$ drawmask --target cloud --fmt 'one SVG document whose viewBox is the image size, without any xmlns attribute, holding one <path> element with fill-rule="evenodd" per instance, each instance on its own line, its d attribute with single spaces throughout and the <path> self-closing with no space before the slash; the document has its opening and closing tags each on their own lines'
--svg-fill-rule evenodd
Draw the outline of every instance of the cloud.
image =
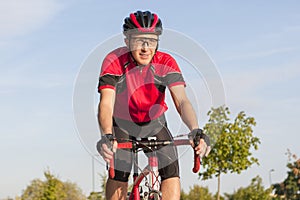
<svg viewBox="0 0 300 200">
<path fill-rule="evenodd" d="M 233 61 L 249 59 L 253 59 L 262 58 L 270 56 L 275 56 L 279 54 L 292 52 L 299 49 L 291 47 L 282 47 L 280 48 L 264 50 L 262 51 L 263 50 L 248 53 L 244 53 L 239 55 L 237 54 L 230 56 L 229 56 L 225 59 L 228 61 Z"/>
<path fill-rule="evenodd" d="M 300 84 L 294 81 L 298 82 L 300 75 L 299 63 L 295 62 L 296 63 L 288 63 L 280 65 L 274 66 L 267 66 L 259 68 L 254 68 L 246 70 L 230 72 L 223 74 L 223 78 L 225 86 L 227 100 L 230 105 L 241 106 L 245 106 L 249 109 L 259 110 L 263 107 L 269 106 L 270 107 L 275 106 L 272 108 L 276 109 L 275 105 L 279 105 L 292 99 L 299 99 L 299 95 L 293 91 L 297 90 L 296 86 Z M 269 102 L 272 101 L 272 104 Z"/>
<path fill-rule="evenodd" d="M 10 37 L 27 34 L 35 30 L 43 25 L 47 22 L 57 13 L 62 9 L 62 5 L 57 2 L 58 1 L 52 0 L 28 0 L 24 1 L 14 0 L 7 1 L 1 1 L 0 12 L 0 37 Z"/>
<path fill-rule="evenodd" d="M 251 88 L 254 89 L 266 86 L 266 85 L 278 83 L 283 82 L 285 82 L 291 79 L 299 77 L 300 75 L 299 63 L 297 62 L 291 63 L 293 62 L 288 62 L 288 63 L 272 66 L 266 66 L 258 68 L 254 68 L 246 70 L 242 71 L 237 74 L 233 73 L 229 74 L 229 76 L 227 80 L 234 80 L 234 81 L 239 83 L 239 86 L 247 86 L 247 88 Z M 237 83 L 232 83 L 235 84 Z"/>
</svg>

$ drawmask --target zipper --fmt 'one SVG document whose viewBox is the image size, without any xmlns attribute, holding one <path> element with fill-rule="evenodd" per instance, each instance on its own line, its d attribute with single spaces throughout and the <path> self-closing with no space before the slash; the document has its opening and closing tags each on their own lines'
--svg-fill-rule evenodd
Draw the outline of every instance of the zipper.
<svg viewBox="0 0 300 200">
<path fill-rule="evenodd" d="M 143 66 L 139 66 L 140 74 L 142 74 L 143 70 Z"/>
</svg>

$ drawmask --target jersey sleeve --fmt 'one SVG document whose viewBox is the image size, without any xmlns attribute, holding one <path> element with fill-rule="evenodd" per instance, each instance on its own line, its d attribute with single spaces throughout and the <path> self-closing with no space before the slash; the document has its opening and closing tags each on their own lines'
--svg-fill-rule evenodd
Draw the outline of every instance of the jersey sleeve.
<svg viewBox="0 0 300 200">
<path fill-rule="evenodd" d="M 107 75 L 103 75 L 105 76 L 100 76 L 98 86 L 98 91 L 99 93 L 101 89 L 109 88 L 111 89 L 115 89 L 116 84 L 118 80 L 119 76 Z"/>
<path fill-rule="evenodd" d="M 98 91 L 99 93 L 101 89 L 109 88 L 111 89 L 115 89 L 117 83 L 119 78 L 122 74 L 122 73 L 119 56 L 116 55 L 118 54 L 113 53 L 109 53 L 104 59 L 102 63 L 98 86 Z"/>
<path fill-rule="evenodd" d="M 174 58 L 170 56 L 167 61 L 165 65 L 167 67 L 163 68 L 165 69 L 164 75 L 165 73 L 165 80 L 164 80 L 166 84 L 169 88 L 176 85 L 184 85 L 185 87 L 185 82 L 183 76 L 179 67 L 177 63 Z"/>
</svg>

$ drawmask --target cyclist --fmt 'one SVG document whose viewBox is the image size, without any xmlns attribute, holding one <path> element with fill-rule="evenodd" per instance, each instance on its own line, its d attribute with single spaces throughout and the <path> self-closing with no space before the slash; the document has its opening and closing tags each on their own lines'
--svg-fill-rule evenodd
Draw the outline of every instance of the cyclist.
<svg viewBox="0 0 300 200">
<path fill-rule="evenodd" d="M 159 37 L 163 31 L 161 19 L 156 14 L 149 11 L 136 11 L 124 19 L 123 29 L 124 39 L 126 46 L 118 48 L 109 53 L 103 61 L 100 74 L 98 90 L 100 97 L 98 119 L 102 135 L 101 139 L 97 144 L 97 149 L 105 161 L 109 162 L 115 152 L 115 178 L 108 178 L 106 186 L 106 199 L 126 199 L 128 182 L 128 178 L 131 170 L 131 156 L 130 152 L 116 150 L 118 138 L 145 138 L 149 136 L 156 136 L 158 139 L 173 140 L 167 125 L 164 113 L 168 109 L 165 100 L 165 91 L 168 87 L 175 106 L 183 121 L 191 131 L 191 138 L 196 134 L 200 134 L 201 137 L 199 145 L 195 146 L 191 139 L 191 144 L 200 156 L 207 156 L 210 150 L 209 139 L 199 128 L 196 115 L 188 98 L 185 91 L 185 83 L 181 71 L 174 58 L 168 54 L 158 50 Z M 176 147 L 171 146 L 162 150 L 164 154 L 169 155 L 159 157 L 159 163 L 165 163 L 158 166 L 161 179 L 161 190 L 163 199 L 170 199 L 175 200 L 180 198 L 180 187 L 179 170 Z M 163 160 L 165 157 L 172 158 L 171 161 Z M 117 138 L 114 142 L 111 147 L 112 138 Z"/>
</svg>

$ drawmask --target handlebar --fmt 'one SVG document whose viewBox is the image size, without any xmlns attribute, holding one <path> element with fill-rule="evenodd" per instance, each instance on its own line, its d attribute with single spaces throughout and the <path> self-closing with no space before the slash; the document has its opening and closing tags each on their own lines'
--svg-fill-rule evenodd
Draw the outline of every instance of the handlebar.
<svg viewBox="0 0 300 200">
<path fill-rule="evenodd" d="M 117 147 L 119 149 L 131 149 L 135 151 L 139 149 L 147 148 L 148 149 L 152 147 L 163 146 L 174 144 L 175 146 L 190 145 L 190 140 L 188 139 L 176 139 L 172 141 L 161 141 L 151 140 L 139 141 L 141 140 L 134 141 L 130 141 L 126 140 L 122 141 L 119 141 Z M 197 153 L 196 155 L 196 151 L 194 149 L 194 165 L 192 170 L 195 174 L 196 173 L 200 170 L 200 163 L 201 165 L 200 157 Z M 114 159 L 113 157 L 110 161 L 109 174 L 110 178 L 114 178 L 115 174 L 114 169 Z"/>
<path fill-rule="evenodd" d="M 196 154 L 196 150 L 194 150 L 194 165 L 192 170 L 195 174 L 196 173 L 200 170 L 200 166 L 201 162 L 199 154 Z M 174 142 L 175 146 L 184 145 L 189 145 L 190 143 L 191 142 L 187 139 L 182 139 L 180 140 L 175 140 Z"/>
</svg>

